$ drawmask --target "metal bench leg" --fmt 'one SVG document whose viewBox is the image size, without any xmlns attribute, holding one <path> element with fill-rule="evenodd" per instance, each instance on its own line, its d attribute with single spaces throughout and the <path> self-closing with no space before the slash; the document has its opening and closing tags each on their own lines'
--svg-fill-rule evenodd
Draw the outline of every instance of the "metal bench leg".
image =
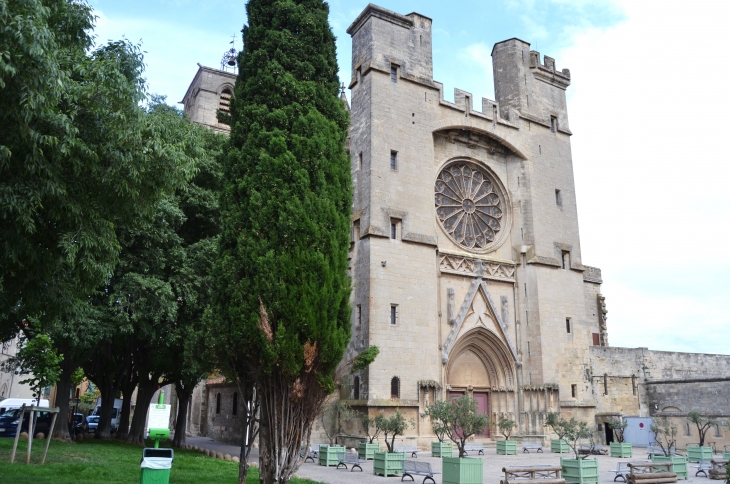
<svg viewBox="0 0 730 484">
<path fill-rule="evenodd" d="M 529 450 L 527 448 L 523 448 L 523 453 L 529 453 Z"/>
<path fill-rule="evenodd" d="M 615 481 L 620 478 L 623 479 L 623 482 L 626 482 L 626 479 L 624 475 L 622 474 L 617 474 L 614 479 L 613 482 L 617 482 Z"/>
<path fill-rule="evenodd" d="M 435 481 L 432 476 L 426 476 L 425 478 L 424 476 L 423 484 L 425 484 L 427 480 L 431 480 L 432 483 L 435 484 Z"/>
<path fill-rule="evenodd" d="M 402 477 L 401 480 L 402 483 L 405 477 L 410 477 L 413 482 L 414 480 L 414 479 L 412 475 L 406 472 L 404 472 Z"/>
<path fill-rule="evenodd" d="M 702 469 L 700 469 L 700 471 L 699 469 L 695 475 L 696 477 L 699 476 L 700 473 L 704 474 L 705 477 L 708 477 L 706 471 Z"/>
<path fill-rule="evenodd" d="M 313 464 L 314 462 L 314 458 L 311 456 L 307 456 L 304 461 L 305 462 L 307 462 L 308 459 L 312 461 Z"/>
<path fill-rule="evenodd" d="M 364 471 L 363 470 L 359 464 L 353 464 L 351 468 L 351 472 L 354 471 L 354 470 L 356 467 L 360 469 L 360 472 Z"/>
<path fill-rule="evenodd" d="M 342 466 L 346 469 L 345 470 L 347 469 L 347 465 L 343 463 L 338 463 L 337 467 L 335 468 L 338 469 L 339 469 L 341 465 Z"/>
<path fill-rule="evenodd" d="M 484 454 L 483 450 L 481 450 L 477 453 L 480 455 L 484 455 Z"/>
<path fill-rule="evenodd" d="M 538 454 L 539 453 L 543 453 L 543 451 L 540 447 L 539 449 L 537 449 Z"/>
</svg>

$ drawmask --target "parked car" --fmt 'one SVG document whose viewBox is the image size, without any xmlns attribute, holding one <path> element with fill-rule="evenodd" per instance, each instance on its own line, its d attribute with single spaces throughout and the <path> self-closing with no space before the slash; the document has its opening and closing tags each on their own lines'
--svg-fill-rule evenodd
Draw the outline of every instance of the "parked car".
<svg viewBox="0 0 730 484">
<path fill-rule="evenodd" d="M 89 433 L 95 433 L 98 426 L 99 418 L 99 416 L 95 416 L 94 415 L 86 417 L 86 431 Z"/>
<path fill-rule="evenodd" d="M 84 433 L 86 429 L 87 425 L 86 420 L 83 414 L 79 413 L 75 413 L 73 417 L 73 421 L 74 429 L 76 433 Z"/>
<path fill-rule="evenodd" d="M 0 436 L 14 437 L 17 431 L 20 414 L 20 409 L 12 409 L 0 415 Z M 47 436 L 50 427 L 52 415 L 48 412 L 40 412 L 36 414 L 36 419 L 34 423 L 34 434 L 42 433 Z M 21 432 L 27 432 L 29 427 L 29 415 L 27 412 L 23 419 Z"/>
</svg>

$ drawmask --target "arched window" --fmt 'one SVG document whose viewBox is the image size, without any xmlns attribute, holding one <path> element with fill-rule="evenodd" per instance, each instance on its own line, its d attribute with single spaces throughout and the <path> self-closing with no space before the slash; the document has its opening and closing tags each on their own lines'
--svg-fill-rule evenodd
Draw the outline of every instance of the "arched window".
<svg viewBox="0 0 730 484">
<path fill-rule="evenodd" d="M 360 379 L 359 375 L 354 377 L 353 386 L 353 397 L 356 401 L 360 399 Z"/>
<path fill-rule="evenodd" d="M 234 392 L 233 394 L 232 413 L 233 416 L 236 416 L 237 414 L 238 397 L 237 392 Z"/>
<path fill-rule="evenodd" d="M 226 113 L 230 113 L 230 102 L 232 95 L 232 90 L 226 86 L 221 92 L 219 103 L 219 109 Z"/>
<path fill-rule="evenodd" d="M 222 394 L 218 393 L 216 395 L 216 414 L 220 414 L 221 404 L 221 395 Z"/>
<path fill-rule="evenodd" d="M 400 398 L 400 379 L 396 376 L 394 376 L 391 381 L 391 398 L 392 400 L 396 400 Z"/>
</svg>

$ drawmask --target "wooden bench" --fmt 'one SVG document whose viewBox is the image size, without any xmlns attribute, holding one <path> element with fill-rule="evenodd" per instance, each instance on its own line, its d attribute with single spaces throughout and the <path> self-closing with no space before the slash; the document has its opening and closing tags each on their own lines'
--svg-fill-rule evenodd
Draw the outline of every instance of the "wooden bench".
<svg viewBox="0 0 730 484">
<path fill-rule="evenodd" d="M 423 483 L 430 479 L 433 484 L 435 484 L 434 475 L 439 473 L 433 471 L 429 462 L 421 462 L 406 460 L 402 460 L 402 475 L 401 482 L 406 476 L 411 477 L 412 482 L 414 479 L 413 475 L 420 475 L 424 476 Z"/>
<path fill-rule="evenodd" d="M 350 471 L 354 471 L 355 468 L 359 468 L 362 473 L 362 469 L 359 462 L 359 455 L 355 452 L 350 452 L 344 451 L 342 452 L 338 452 L 338 463 L 336 468 L 339 469 L 342 465 L 346 470 L 348 465 L 352 465 Z"/>
<path fill-rule="evenodd" d="M 712 467 L 709 471 L 709 479 L 720 479 L 724 480 L 727 479 L 727 471 L 728 459 L 723 459 L 718 458 L 710 460 Z"/>
<path fill-rule="evenodd" d="M 630 469 L 628 466 L 628 462 L 618 462 L 617 468 L 614 470 L 610 470 L 608 471 L 616 474 L 613 480 L 615 483 L 619 478 L 623 479 L 623 482 L 626 482 L 626 475 L 630 474 Z"/>
<path fill-rule="evenodd" d="M 697 465 L 693 465 L 692 467 L 698 469 L 696 472 L 695 477 L 698 477 L 700 473 L 704 474 L 705 477 L 708 477 L 707 471 L 712 469 L 713 466 L 710 460 L 705 459 L 701 459 L 698 463 Z"/>
<path fill-rule="evenodd" d="M 542 453 L 543 451 L 543 445 L 538 442 L 521 442 L 522 447 L 523 449 L 523 453 L 529 453 L 530 450 L 535 450 L 538 452 Z"/>
<path fill-rule="evenodd" d="M 472 452 L 478 452 L 479 455 L 484 455 L 484 448 L 482 443 L 480 442 L 471 442 L 469 443 L 465 443 L 464 448 L 465 453 Z"/>
<path fill-rule="evenodd" d="M 413 457 L 417 458 L 417 455 L 419 451 L 417 447 L 414 445 L 403 445 L 399 446 L 395 446 L 393 451 L 402 453 L 411 454 L 411 457 Z"/>
<path fill-rule="evenodd" d="M 578 449 L 579 454 L 607 455 L 608 451 L 602 444 L 579 444 Z"/>
<path fill-rule="evenodd" d="M 631 462 L 627 464 L 631 471 L 627 480 L 627 484 L 652 484 L 677 483 L 677 474 L 672 471 L 673 462 L 653 462 L 643 463 Z"/>
<path fill-rule="evenodd" d="M 500 484 L 565 484 L 565 479 L 561 477 L 562 466 L 539 465 L 541 466 L 522 466 L 506 467 L 502 469 L 505 475 L 505 479 L 500 481 Z"/>
</svg>

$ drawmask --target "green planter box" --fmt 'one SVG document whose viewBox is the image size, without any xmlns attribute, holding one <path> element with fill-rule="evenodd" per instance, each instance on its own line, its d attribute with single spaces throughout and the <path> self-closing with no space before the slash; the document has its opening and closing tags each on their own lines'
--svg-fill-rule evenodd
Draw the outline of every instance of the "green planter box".
<svg viewBox="0 0 730 484">
<path fill-rule="evenodd" d="M 624 458 L 628 457 L 632 457 L 632 443 L 610 442 L 610 456 Z"/>
<path fill-rule="evenodd" d="M 442 457 L 442 469 L 443 475 L 442 484 L 483 484 L 483 463 L 482 458 L 470 458 L 448 457 Z"/>
<path fill-rule="evenodd" d="M 342 446 L 335 446 L 321 445 L 319 448 L 318 457 L 318 461 L 319 465 L 326 466 L 335 466 L 339 463 L 338 454 L 347 450 Z"/>
<path fill-rule="evenodd" d="M 550 440 L 550 446 L 551 452 L 556 453 L 568 453 L 572 451 L 567 441 L 563 440 Z"/>
<path fill-rule="evenodd" d="M 698 462 L 701 460 L 709 460 L 713 458 L 713 451 L 712 447 L 706 446 L 687 446 L 687 454 L 689 462 Z"/>
<path fill-rule="evenodd" d="M 390 475 L 400 475 L 402 472 L 402 463 L 405 459 L 405 453 L 375 452 L 373 462 L 373 475 L 382 475 L 387 478 Z"/>
<path fill-rule="evenodd" d="M 370 460 L 374 459 L 374 454 L 380 451 L 380 443 L 374 443 L 372 444 L 364 442 L 360 442 L 358 446 L 358 455 L 360 459 L 366 460 L 370 459 Z"/>
<path fill-rule="evenodd" d="M 672 462 L 673 466 L 672 471 L 676 473 L 678 479 L 688 480 L 687 458 L 684 456 L 655 456 L 653 455 L 651 459 L 652 462 Z"/>
<path fill-rule="evenodd" d="M 598 483 L 599 479 L 598 470 L 598 463 L 596 458 L 590 459 L 565 459 L 561 458 L 562 476 L 566 482 L 582 484 L 589 483 Z"/>
<path fill-rule="evenodd" d="M 497 440 L 496 443 L 497 454 L 504 455 L 516 455 L 517 451 L 517 441 L 501 440 Z"/>
<path fill-rule="evenodd" d="M 452 443 L 448 442 L 432 442 L 431 445 L 432 453 L 432 457 L 451 457 L 453 454 L 453 450 Z"/>
<path fill-rule="evenodd" d="M 730 460 L 730 452 L 723 452 L 722 454 L 724 459 Z"/>
</svg>

